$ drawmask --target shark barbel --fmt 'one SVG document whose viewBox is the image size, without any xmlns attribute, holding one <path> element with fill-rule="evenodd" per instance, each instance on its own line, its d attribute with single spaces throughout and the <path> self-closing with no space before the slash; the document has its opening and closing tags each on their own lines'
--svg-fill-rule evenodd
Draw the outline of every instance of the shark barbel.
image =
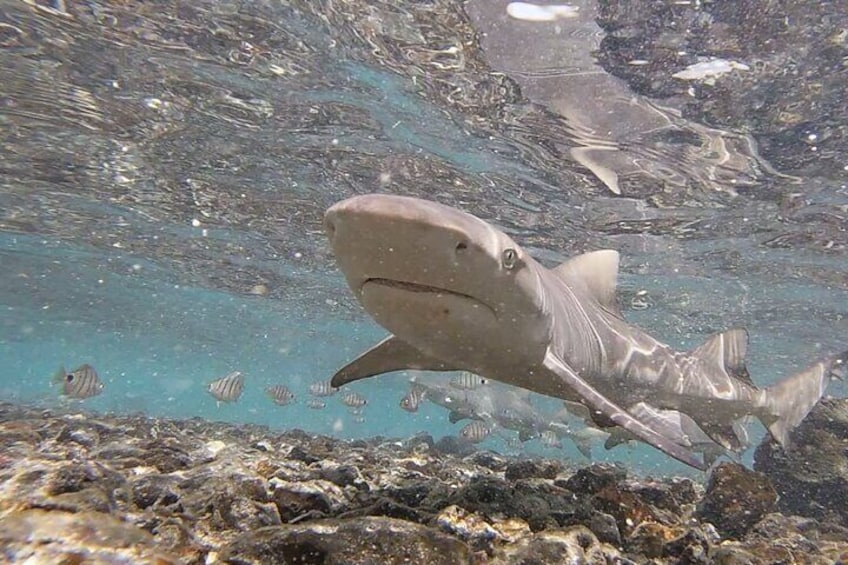
<svg viewBox="0 0 848 565">
<path fill-rule="evenodd" d="M 717 334 L 693 351 L 678 352 L 625 321 L 619 311 L 615 297 L 619 255 L 615 250 L 602 250 L 579 255 L 552 269 L 545 268 L 496 227 L 468 213 L 430 201 L 402 196 L 370 194 L 353 197 L 331 206 L 325 214 L 325 229 L 339 266 L 356 298 L 374 319 L 392 334 L 338 371 L 331 380 L 334 387 L 395 370 L 469 371 L 481 376 L 588 407 L 595 422 L 608 427 L 617 426 L 690 466 L 703 469 L 707 466 L 687 444 L 653 424 L 646 410 L 677 410 L 689 417 L 720 445 L 735 446 L 734 421 L 749 415 L 759 418 L 781 445 L 788 445 L 789 433 L 821 398 L 831 375 L 844 363 L 844 354 L 824 360 L 767 388 L 756 388 L 745 367 L 748 334 L 740 328 Z"/>
</svg>

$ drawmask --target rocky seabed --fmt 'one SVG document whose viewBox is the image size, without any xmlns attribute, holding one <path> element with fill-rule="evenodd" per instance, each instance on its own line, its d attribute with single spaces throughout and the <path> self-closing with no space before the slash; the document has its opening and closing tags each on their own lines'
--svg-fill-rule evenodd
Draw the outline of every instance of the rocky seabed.
<svg viewBox="0 0 848 565">
<path fill-rule="evenodd" d="M 848 563 L 848 504 L 845 497 L 847 408 L 844 401 L 832 401 L 817 409 L 795 436 L 798 441 L 808 436 L 833 448 L 828 456 L 817 450 L 815 464 L 831 466 L 817 471 L 792 460 L 813 454 L 815 447 L 801 445 L 790 458 L 766 442 L 757 451 L 757 472 L 727 461 L 713 468 L 702 484 L 687 478 L 649 478 L 630 476 L 625 468 L 598 464 L 573 468 L 564 461 L 507 457 L 489 452 L 463 453 L 449 437 L 436 442 L 427 434 L 404 440 L 345 441 L 294 431 L 278 433 L 263 427 L 215 423 L 197 419 L 177 421 L 144 417 L 62 413 L 7 404 L 0 405 L 0 558 L 8 563 L 105 564 L 143 563 L 324 564 L 397 564 L 722 563 Z"/>
</svg>

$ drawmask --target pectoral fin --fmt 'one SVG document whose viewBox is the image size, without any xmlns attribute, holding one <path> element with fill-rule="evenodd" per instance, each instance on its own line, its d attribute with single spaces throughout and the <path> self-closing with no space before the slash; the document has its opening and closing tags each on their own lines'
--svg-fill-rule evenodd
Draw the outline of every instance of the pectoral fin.
<svg viewBox="0 0 848 565">
<path fill-rule="evenodd" d="M 389 336 L 342 368 L 331 378 L 332 387 L 339 388 L 351 382 L 393 371 L 411 369 L 439 371 L 451 371 L 459 369 L 423 353 L 394 336 Z"/>
<path fill-rule="evenodd" d="M 451 411 L 449 414 L 449 419 L 450 423 L 454 424 L 461 421 L 470 418 L 467 414 L 456 411 Z"/>
<path fill-rule="evenodd" d="M 570 388 L 576 392 L 591 406 L 611 419 L 616 425 L 620 426 L 660 450 L 686 464 L 701 470 L 705 470 L 706 466 L 695 454 L 655 431 L 605 397 L 584 380 L 574 371 L 555 355 L 548 351 L 544 360 L 544 366 Z"/>
</svg>

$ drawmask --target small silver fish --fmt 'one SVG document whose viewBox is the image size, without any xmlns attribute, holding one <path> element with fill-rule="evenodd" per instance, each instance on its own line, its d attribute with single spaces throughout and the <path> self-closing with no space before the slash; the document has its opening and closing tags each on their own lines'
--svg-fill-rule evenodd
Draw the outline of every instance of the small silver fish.
<svg viewBox="0 0 848 565">
<path fill-rule="evenodd" d="M 311 409 L 318 410 L 322 409 L 326 406 L 325 402 L 317 398 L 310 398 L 306 403 L 307 407 Z"/>
<path fill-rule="evenodd" d="M 486 379 L 473 373 L 467 371 L 463 371 L 458 374 L 453 376 L 450 381 L 450 385 L 458 389 L 469 390 L 473 390 L 487 383 Z"/>
<path fill-rule="evenodd" d="M 280 385 L 274 385 L 265 389 L 266 394 L 272 399 L 275 404 L 282 406 L 284 406 L 294 402 L 295 396 L 286 386 Z"/>
<path fill-rule="evenodd" d="M 562 448 L 562 444 L 559 438 L 554 431 L 550 430 L 544 430 L 541 434 L 540 438 L 541 442 L 545 447 L 550 448 Z"/>
<path fill-rule="evenodd" d="M 99 395 L 104 390 L 104 384 L 100 379 L 94 368 L 88 364 L 84 364 L 71 372 L 67 372 L 63 365 L 54 378 L 58 382 L 62 382 L 62 394 L 68 397 L 81 400 Z"/>
<path fill-rule="evenodd" d="M 244 378 L 241 372 L 237 371 L 233 371 L 227 375 L 211 382 L 208 386 L 208 392 L 219 402 L 234 402 L 238 400 L 242 393 L 244 388 Z"/>
<path fill-rule="evenodd" d="M 361 395 L 355 392 L 351 391 L 345 391 L 341 398 L 342 403 L 349 407 L 354 408 L 361 408 L 367 404 L 367 400 Z"/>
<path fill-rule="evenodd" d="M 459 435 L 460 437 L 469 441 L 472 443 L 478 443 L 482 441 L 491 434 L 491 429 L 483 422 L 476 420 L 468 424 L 460 430 Z"/>
<path fill-rule="evenodd" d="M 309 385 L 309 393 L 314 396 L 320 397 L 324 397 L 333 395 L 339 390 L 331 385 L 329 380 L 315 382 Z"/>
<path fill-rule="evenodd" d="M 400 407 L 408 412 L 414 413 L 418 411 L 419 406 L 424 399 L 426 393 L 424 388 L 413 384 L 408 392 L 399 403 Z"/>
</svg>

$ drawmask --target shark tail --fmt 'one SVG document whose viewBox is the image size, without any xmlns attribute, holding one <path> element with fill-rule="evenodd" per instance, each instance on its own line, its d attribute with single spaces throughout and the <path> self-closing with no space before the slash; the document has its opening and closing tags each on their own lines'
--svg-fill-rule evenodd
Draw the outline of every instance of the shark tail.
<svg viewBox="0 0 848 565">
<path fill-rule="evenodd" d="M 765 389 L 766 405 L 770 414 L 760 419 L 774 438 L 782 447 L 787 448 L 790 443 L 789 433 L 799 425 L 824 394 L 828 384 L 832 378 L 843 378 L 848 360 L 848 350 L 840 354 L 816 363 L 808 368 Z"/>
</svg>

